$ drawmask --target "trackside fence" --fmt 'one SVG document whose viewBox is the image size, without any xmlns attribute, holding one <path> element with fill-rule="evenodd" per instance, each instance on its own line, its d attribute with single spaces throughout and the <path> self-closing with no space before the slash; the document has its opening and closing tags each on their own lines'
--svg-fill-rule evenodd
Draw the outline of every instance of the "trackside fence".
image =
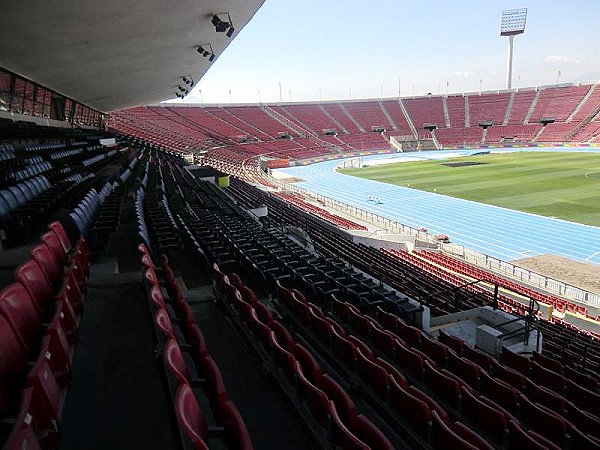
<svg viewBox="0 0 600 450">
<path fill-rule="evenodd" d="M 535 287 L 538 287 L 557 294 L 558 295 L 572 298 L 586 304 L 596 307 L 600 307 L 600 295 L 576 287 L 558 280 L 544 276 L 513 264 L 459 245 L 441 243 L 441 250 L 448 254 L 462 259 L 476 265 L 521 281 Z"/>
</svg>

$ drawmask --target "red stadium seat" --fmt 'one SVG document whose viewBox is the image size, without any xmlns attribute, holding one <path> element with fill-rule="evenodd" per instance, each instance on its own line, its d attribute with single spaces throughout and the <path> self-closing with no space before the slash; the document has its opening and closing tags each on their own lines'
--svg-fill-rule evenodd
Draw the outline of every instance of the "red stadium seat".
<svg viewBox="0 0 600 450">
<path fill-rule="evenodd" d="M 84 296 L 80 289 L 74 274 L 72 271 L 66 277 L 63 287 L 57 295 L 57 299 L 62 299 L 68 302 L 71 306 L 75 314 L 76 319 L 79 320 L 82 314 L 83 310 L 84 301 Z"/>
<path fill-rule="evenodd" d="M 167 312 L 164 308 L 158 308 L 154 316 L 155 325 L 157 329 L 161 332 L 166 339 L 176 339 L 176 338 L 172 323 L 169 316 Z"/>
<path fill-rule="evenodd" d="M 455 422 L 452 427 L 452 431 L 457 435 L 466 441 L 473 446 L 480 450 L 492 450 L 495 448 L 479 435 L 469 428 L 463 424 L 459 422 Z"/>
<path fill-rule="evenodd" d="M 438 366 L 442 367 L 446 367 L 446 364 L 448 356 L 448 348 L 443 344 L 437 342 L 425 337 L 422 337 L 421 342 L 421 351 L 434 361 Z"/>
<path fill-rule="evenodd" d="M 200 377 L 205 379 L 204 387 L 204 391 L 210 401 L 212 410 L 215 415 L 218 422 L 222 424 L 223 418 L 223 413 L 222 406 L 228 399 L 228 395 L 223 380 L 221 372 L 217 365 L 211 356 L 207 356 L 207 357 L 198 362 L 199 366 L 198 368 Z"/>
<path fill-rule="evenodd" d="M 193 346 L 194 350 L 194 354 L 195 360 L 199 361 L 208 356 L 209 355 L 207 346 L 205 341 L 204 336 L 197 324 L 195 323 L 186 322 L 184 325 L 184 331 L 186 340 L 189 344 Z"/>
<path fill-rule="evenodd" d="M 292 346 L 290 350 L 292 354 L 300 364 L 303 373 L 311 383 L 312 383 L 316 386 L 320 386 L 321 373 L 320 366 L 312 354 L 304 347 L 301 344 L 297 343 Z"/>
<path fill-rule="evenodd" d="M 23 418 L 19 417 L 19 419 L 13 426 L 12 432 L 7 439 L 3 447 L 3 450 L 42 450 L 39 441 L 34 432 L 31 426 L 32 417 L 29 413 L 25 413 Z"/>
<path fill-rule="evenodd" d="M 331 297 L 333 311 L 337 318 L 343 323 L 349 323 L 350 319 L 350 305 L 337 299 L 334 294 Z"/>
<path fill-rule="evenodd" d="M 500 361 L 503 365 L 507 366 L 516 371 L 526 376 L 529 376 L 529 371 L 531 366 L 531 362 L 529 358 L 523 356 L 511 351 L 507 348 L 503 346 L 500 357 Z"/>
<path fill-rule="evenodd" d="M 354 371 L 356 367 L 356 346 L 350 341 L 344 337 L 340 336 L 336 330 L 332 328 L 332 334 L 331 347 L 333 352 L 349 369 Z"/>
<path fill-rule="evenodd" d="M 316 315 L 314 311 L 311 310 L 310 322 L 312 331 L 319 340 L 326 348 L 330 348 L 331 342 L 332 326 L 327 320 Z"/>
<path fill-rule="evenodd" d="M 260 321 L 256 315 L 255 311 L 252 311 L 253 327 L 258 339 L 262 346 L 265 351 L 270 354 L 273 347 L 273 343 L 280 340 L 276 337 L 274 332 L 265 324 Z"/>
<path fill-rule="evenodd" d="M 64 273 L 63 268 L 59 263 L 50 249 L 47 245 L 42 243 L 33 248 L 30 253 L 32 258 L 38 263 L 46 277 L 47 281 L 52 287 L 54 292 L 56 292 L 63 282 L 62 277 Z"/>
<path fill-rule="evenodd" d="M 178 385 L 192 382 L 191 381 L 190 374 L 182 353 L 175 339 L 172 338 L 167 340 L 163 348 L 162 355 L 165 366 L 176 380 Z"/>
<path fill-rule="evenodd" d="M 460 385 L 456 380 L 439 371 L 428 362 L 430 361 L 425 361 L 424 381 L 427 386 L 430 389 L 437 395 L 449 404 L 457 407 L 460 397 Z"/>
<path fill-rule="evenodd" d="M 73 247 L 61 223 L 56 220 L 48 225 L 48 228 L 55 233 L 58 237 L 60 241 L 65 253 L 68 253 Z"/>
<path fill-rule="evenodd" d="M 59 439 L 58 419 L 52 410 L 52 398 L 48 399 L 47 396 L 48 392 L 44 392 L 45 386 L 37 384 L 37 380 L 32 380 L 36 386 L 25 388 L 21 393 L 20 407 L 15 426 L 19 426 L 22 424 L 29 424 L 38 439 L 39 447 L 44 449 L 49 448 L 57 448 Z M 51 384 L 50 380 L 47 384 Z M 24 450 L 20 447 L 19 450 Z"/>
<path fill-rule="evenodd" d="M 367 444 L 371 448 L 379 450 L 394 450 L 394 447 L 385 435 L 371 421 L 361 414 L 358 415 L 354 424 L 354 431 L 357 437 Z"/>
<path fill-rule="evenodd" d="M 370 323 L 371 321 L 368 316 L 363 315 L 362 313 L 358 311 L 353 308 L 349 308 L 350 324 L 360 337 L 368 341 L 370 338 Z"/>
<path fill-rule="evenodd" d="M 511 421 L 509 424 L 509 450 L 520 450 L 524 449 L 539 450 L 560 450 L 561 448 L 538 433 L 532 430 L 525 431 L 516 423 Z"/>
<path fill-rule="evenodd" d="M 558 393 L 562 393 L 564 390 L 566 381 L 562 374 L 557 373 L 551 370 L 545 368 L 540 365 L 536 362 L 532 361 L 531 364 L 531 379 L 535 382 L 548 388 L 553 390 Z"/>
<path fill-rule="evenodd" d="M 503 413 L 500 411 L 491 407 L 477 398 L 467 389 L 464 386 L 461 390 L 462 398 L 461 408 L 466 417 L 470 419 L 491 436 L 498 441 L 502 441 L 507 428 L 508 423 Z"/>
<path fill-rule="evenodd" d="M 350 335 L 346 338 L 358 349 L 360 349 L 364 356 L 368 358 L 369 359 L 373 359 L 374 357 L 373 353 L 369 346 L 362 341 L 358 338 L 352 335 Z"/>
<path fill-rule="evenodd" d="M 12 283 L 0 291 L 0 313 L 8 323 L 25 352 L 29 353 L 35 339 L 41 337 L 42 317 L 35 303 L 25 288 L 19 283 Z"/>
<path fill-rule="evenodd" d="M 322 374 L 321 381 L 319 386 L 330 400 L 334 401 L 337 411 L 343 422 L 349 426 L 352 426 L 357 415 L 355 403 L 343 388 L 327 374 Z"/>
<path fill-rule="evenodd" d="M 408 383 L 406 379 L 402 373 L 394 366 L 388 362 L 380 358 L 376 358 L 372 360 L 386 371 L 388 376 L 391 375 L 393 376 L 395 380 L 401 387 L 406 388 L 408 387 Z"/>
<path fill-rule="evenodd" d="M 175 411 L 179 425 L 192 444 L 195 450 L 208 450 L 208 446 L 206 442 L 208 435 L 208 428 L 204 416 L 196 398 L 190 386 L 186 384 L 182 384 L 177 387 L 175 402 Z"/>
<path fill-rule="evenodd" d="M 157 285 L 150 286 L 150 288 L 148 297 L 152 304 L 154 305 L 155 309 L 166 309 L 167 307 L 162 293 L 160 289 Z"/>
<path fill-rule="evenodd" d="M 533 352 L 532 357 L 532 361 L 536 362 L 541 366 L 545 368 L 554 372 L 562 374 L 563 372 L 563 366 L 561 362 L 557 360 L 541 354 L 537 352 Z"/>
<path fill-rule="evenodd" d="M 4 412 L 8 405 L 14 403 L 18 394 L 19 384 L 19 380 L 24 380 L 27 365 L 28 355 L 24 350 L 9 324 L 4 317 L 0 315 L 0 415 Z"/>
<path fill-rule="evenodd" d="M 293 355 L 287 350 L 283 348 L 276 338 L 274 333 L 271 333 L 270 335 L 275 365 L 280 368 L 290 384 L 294 384 L 295 380 L 294 364 L 296 361 Z"/>
<path fill-rule="evenodd" d="M 402 321 L 397 321 L 397 335 L 407 344 L 412 347 L 420 348 L 421 341 L 423 334 L 418 328 L 404 324 Z"/>
<path fill-rule="evenodd" d="M 45 356 L 42 353 L 30 371 L 27 380 L 28 385 L 33 388 L 35 393 L 40 397 L 46 411 L 59 423 L 60 420 L 66 396 L 66 390 L 61 388 L 57 382 Z"/>
<path fill-rule="evenodd" d="M 19 266 L 15 271 L 15 279 L 23 285 L 36 305 L 40 314 L 44 314 L 53 297 L 53 288 L 48 282 L 41 268 L 37 262 L 33 260 L 29 260 Z"/>
<path fill-rule="evenodd" d="M 51 249 L 53 253 L 60 265 L 65 266 L 68 264 L 68 256 L 57 234 L 53 231 L 49 231 L 41 235 L 40 240 L 44 243 Z"/>
<path fill-rule="evenodd" d="M 58 296 L 55 303 L 55 316 L 57 316 L 61 327 L 67 339 L 68 344 L 74 348 L 77 344 L 79 340 L 79 319 L 74 311 L 70 302 L 66 299 Z"/>
<path fill-rule="evenodd" d="M 554 443 L 561 447 L 565 444 L 565 438 L 568 428 L 567 424 L 563 418 L 538 404 L 534 404 L 528 399 L 521 394 L 520 398 L 522 422 Z"/>
<path fill-rule="evenodd" d="M 372 321 L 370 323 L 370 332 L 371 340 L 373 344 L 376 348 L 380 350 L 388 357 L 392 359 L 394 358 L 394 335 L 390 332 L 381 328 Z"/>
<path fill-rule="evenodd" d="M 424 363 L 422 356 L 404 345 L 400 340 L 396 339 L 395 342 L 395 359 L 399 366 L 403 369 L 415 380 L 420 381 L 423 379 Z"/>
<path fill-rule="evenodd" d="M 40 354 L 47 356 L 49 365 L 53 372 L 57 381 L 62 387 L 70 384 L 72 375 L 71 366 L 74 350 L 74 346 L 70 345 L 62 327 L 58 316 L 55 316 L 47 329 L 47 334 L 42 339 Z"/>
<path fill-rule="evenodd" d="M 484 371 L 480 371 L 480 385 L 481 393 L 497 403 L 512 413 L 516 411 L 518 399 L 518 391 L 513 387 L 505 383 L 491 377 Z"/>
<path fill-rule="evenodd" d="M 453 350 L 454 350 L 457 355 L 460 356 L 462 355 L 462 352 L 465 345 L 464 341 L 456 337 L 446 333 L 442 330 L 439 331 L 438 341 L 444 344 Z"/>
<path fill-rule="evenodd" d="M 436 411 L 438 415 L 445 423 L 450 424 L 450 420 L 448 414 L 444 408 L 437 402 L 423 391 L 414 386 L 409 387 L 405 388 L 406 392 L 418 399 L 424 402 L 427 406 L 430 412 Z"/>
<path fill-rule="evenodd" d="M 229 280 L 232 285 L 239 289 L 240 289 L 245 286 L 244 285 L 244 284 L 240 277 L 236 273 L 232 272 L 232 273 L 227 274 Z"/>
<path fill-rule="evenodd" d="M 396 315 L 389 313 L 385 311 L 378 305 L 376 307 L 378 321 L 383 327 L 385 329 L 393 333 L 397 333 L 398 323 L 400 320 Z"/>
<path fill-rule="evenodd" d="M 477 450 L 481 448 L 474 446 L 457 434 L 439 418 L 438 414 L 434 411 L 432 414 L 432 436 L 434 448 L 438 449 L 467 450 Z"/>
<path fill-rule="evenodd" d="M 324 392 L 308 380 L 303 373 L 299 365 L 295 365 L 295 372 L 298 379 L 298 385 L 300 392 L 313 416 L 320 426 L 327 429 L 329 417 L 329 400 Z"/>
<path fill-rule="evenodd" d="M 362 381 L 381 397 L 383 400 L 387 400 L 388 396 L 388 388 L 387 377 L 388 375 L 385 369 L 375 362 L 364 356 L 360 348 L 357 348 L 357 372 Z"/>
<path fill-rule="evenodd" d="M 422 438 L 427 440 L 431 423 L 431 415 L 427 404 L 406 391 L 391 377 L 389 377 L 390 395 L 390 402 L 393 410 L 398 413 L 401 418 L 410 426 L 412 430 Z"/>
<path fill-rule="evenodd" d="M 491 356 L 477 349 L 469 347 L 468 345 L 464 345 L 462 352 L 462 356 L 478 365 L 485 370 L 492 371 L 493 363 L 496 362 Z"/>
<path fill-rule="evenodd" d="M 253 448 L 250 436 L 245 423 L 240 413 L 231 400 L 226 400 L 221 407 L 223 412 L 224 439 L 225 443 L 230 450 L 252 450 Z"/>
<path fill-rule="evenodd" d="M 352 425 L 345 424 L 341 417 L 338 414 L 336 406 L 334 402 L 330 400 L 329 407 L 331 418 L 331 427 L 332 439 L 336 447 L 342 450 L 368 450 L 371 448 L 367 444 L 363 442 L 347 428 Z"/>
<path fill-rule="evenodd" d="M 479 366 L 465 358 L 458 357 L 452 350 L 448 354 L 447 364 L 448 370 L 457 376 L 466 383 L 472 387 L 476 388 L 479 384 L 481 371 Z"/>
<path fill-rule="evenodd" d="M 249 304 L 254 305 L 258 302 L 258 300 L 255 294 L 251 289 L 246 286 L 241 285 L 243 286 L 238 287 L 238 289 L 244 301 L 248 302 Z"/>
<path fill-rule="evenodd" d="M 144 266 L 148 269 L 153 268 L 151 269 L 156 269 L 152 260 L 149 254 L 148 253 L 144 253 L 141 258 L 141 261 Z"/>
<path fill-rule="evenodd" d="M 270 325 L 274 318 L 272 313 L 264 304 L 260 302 L 256 302 L 253 306 L 256 311 L 258 317 L 260 321 L 268 325 Z"/>
</svg>

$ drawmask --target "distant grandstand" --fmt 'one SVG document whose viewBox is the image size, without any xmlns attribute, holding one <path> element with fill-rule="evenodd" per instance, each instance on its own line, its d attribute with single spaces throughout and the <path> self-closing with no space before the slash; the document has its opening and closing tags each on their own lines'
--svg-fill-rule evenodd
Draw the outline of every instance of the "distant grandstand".
<svg viewBox="0 0 600 450">
<path fill-rule="evenodd" d="M 111 129 L 171 150 L 228 148 L 230 156 L 236 154 L 243 156 L 263 155 L 272 158 L 302 159 L 390 148 L 390 137 L 403 137 L 405 142 L 433 141 L 438 148 L 447 148 L 508 145 L 526 146 L 531 144 L 556 143 L 597 142 L 600 137 L 600 89 L 596 83 L 573 86 L 557 86 L 443 96 L 295 104 L 220 106 L 194 106 L 166 105 L 142 107 L 116 112 L 110 116 L 109 125 Z"/>
</svg>

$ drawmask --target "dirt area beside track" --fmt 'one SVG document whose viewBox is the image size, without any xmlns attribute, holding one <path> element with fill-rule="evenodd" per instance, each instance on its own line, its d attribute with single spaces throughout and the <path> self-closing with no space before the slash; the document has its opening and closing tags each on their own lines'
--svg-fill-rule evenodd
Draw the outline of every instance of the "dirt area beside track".
<svg viewBox="0 0 600 450">
<path fill-rule="evenodd" d="M 546 254 L 539 256 L 512 261 L 514 265 L 522 267 L 545 276 L 553 278 L 583 289 L 600 294 L 600 265 L 575 261 L 555 255 Z"/>
</svg>

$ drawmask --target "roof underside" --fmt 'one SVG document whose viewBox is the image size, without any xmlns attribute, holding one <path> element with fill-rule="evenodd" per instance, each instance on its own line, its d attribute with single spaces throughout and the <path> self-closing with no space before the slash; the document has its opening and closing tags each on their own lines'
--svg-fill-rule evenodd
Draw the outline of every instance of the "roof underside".
<svg viewBox="0 0 600 450">
<path fill-rule="evenodd" d="M 199 44 L 211 44 L 214 52 L 218 56 L 261 6 L 264 0 L 107 0 L 96 2 L 83 2 L 79 0 L 63 0 L 59 2 L 23 0 L 4 8 L 0 33 L 0 66 L 101 111 L 110 111 L 165 100 L 173 97 L 184 76 L 191 76 L 196 83 L 212 64 L 195 51 Z M 217 33 L 211 22 L 212 14 L 228 12 L 236 32 L 230 40 L 224 33 Z"/>
</svg>

